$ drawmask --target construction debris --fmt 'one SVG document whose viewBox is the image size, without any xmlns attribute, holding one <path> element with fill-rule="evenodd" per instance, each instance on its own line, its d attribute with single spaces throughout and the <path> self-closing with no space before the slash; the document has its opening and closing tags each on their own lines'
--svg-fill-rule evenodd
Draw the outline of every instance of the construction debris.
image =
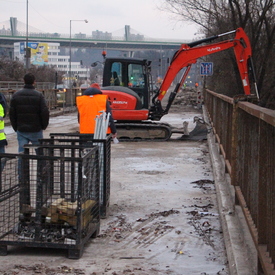
<svg viewBox="0 0 275 275">
<path fill-rule="evenodd" d="M 70 244 L 75 243 L 76 236 L 77 216 L 77 210 L 78 208 L 77 201 L 73 202 L 66 201 L 64 198 L 58 198 L 51 203 L 48 208 L 43 207 L 42 216 L 44 216 L 43 224 L 44 223 L 43 229 L 40 232 L 39 237 L 39 241 L 46 242 L 60 242 Z M 20 221 L 13 231 L 17 235 L 19 240 L 34 240 L 37 227 L 34 216 L 35 210 L 34 208 L 28 205 L 24 205 L 20 217 Z M 93 200 L 87 200 L 81 207 L 81 226 L 84 227 L 90 222 L 92 218 L 91 211 L 96 202 Z"/>
</svg>

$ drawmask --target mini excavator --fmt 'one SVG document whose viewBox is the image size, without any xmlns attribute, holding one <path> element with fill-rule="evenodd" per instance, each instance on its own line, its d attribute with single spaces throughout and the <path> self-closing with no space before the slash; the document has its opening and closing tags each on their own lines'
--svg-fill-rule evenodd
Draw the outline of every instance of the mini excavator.
<svg viewBox="0 0 275 275">
<path fill-rule="evenodd" d="M 233 47 L 245 95 L 251 95 L 251 90 L 250 77 L 254 81 L 256 94 L 258 95 L 253 65 L 251 57 L 252 53 L 250 42 L 246 34 L 241 27 L 236 30 L 196 41 L 186 44 L 182 44 L 173 57 L 161 84 L 158 90 L 154 91 L 152 83 L 151 68 L 151 62 L 144 59 L 122 58 L 105 58 L 103 76 L 102 93 L 108 95 L 112 110 L 113 117 L 116 123 L 120 139 L 135 139 L 150 140 L 154 139 L 167 140 L 170 138 L 173 132 L 173 127 L 166 123 L 161 123 L 160 119 L 167 114 L 177 94 L 183 85 L 192 65 L 196 63 L 199 58 L 232 48 Z M 162 101 L 168 90 L 179 72 L 182 72 L 182 76 L 169 96 L 168 103 L 164 109 L 162 105 Z M 212 40 L 234 33 L 235 37 L 231 39 L 209 44 Z"/>
</svg>

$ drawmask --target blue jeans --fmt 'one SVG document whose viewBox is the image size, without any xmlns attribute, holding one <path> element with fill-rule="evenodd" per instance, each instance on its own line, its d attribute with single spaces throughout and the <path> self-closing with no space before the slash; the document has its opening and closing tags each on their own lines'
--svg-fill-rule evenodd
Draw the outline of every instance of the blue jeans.
<svg viewBox="0 0 275 275">
<path fill-rule="evenodd" d="M 18 152 L 20 153 L 24 152 L 24 145 L 31 143 L 34 145 L 39 145 L 39 139 L 42 139 L 43 137 L 43 132 L 42 130 L 38 132 L 23 132 L 17 131 L 18 148 Z M 18 164 L 18 169 L 19 181 L 21 181 L 21 160 L 19 157 Z"/>
<path fill-rule="evenodd" d="M 43 137 L 43 132 L 42 130 L 38 132 L 23 132 L 17 131 L 18 146 L 18 152 L 20 153 L 24 151 L 24 145 L 27 144 L 31 143 L 34 145 L 39 145 L 39 139 L 42 139 Z"/>
</svg>

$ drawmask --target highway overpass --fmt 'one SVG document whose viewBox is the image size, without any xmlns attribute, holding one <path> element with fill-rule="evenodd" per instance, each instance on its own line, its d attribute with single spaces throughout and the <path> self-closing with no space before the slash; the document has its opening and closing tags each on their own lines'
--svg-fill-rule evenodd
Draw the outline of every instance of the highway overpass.
<svg viewBox="0 0 275 275">
<path fill-rule="evenodd" d="M 99 40 L 88 38 L 81 38 L 83 39 L 75 38 L 64 38 L 56 37 L 58 38 L 51 37 L 35 36 L 37 37 L 31 36 L 33 37 L 28 37 L 28 41 L 34 41 L 49 42 L 60 43 L 60 47 L 69 47 L 71 42 L 71 47 L 90 48 L 101 49 L 105 48 L 117 50 L 127 50 L 131 51 L 138 50 L 177 50 L 182 43 L 189 43 L 186 41 L 181 42 L 157 41 L 136 41 L 114 40 Z M 26 41 L 26 36 L 15 36 L 1 35 L 0 33 L 0 47 L 13 48 L 13 44 L 16 42 Z"/>
</svg>

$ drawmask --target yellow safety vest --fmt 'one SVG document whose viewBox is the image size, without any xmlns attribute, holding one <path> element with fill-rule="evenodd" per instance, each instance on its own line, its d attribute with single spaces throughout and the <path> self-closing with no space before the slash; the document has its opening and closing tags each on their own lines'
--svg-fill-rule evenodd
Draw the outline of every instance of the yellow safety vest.
<svg viewBox="0 0 275 275">
<path fill-rule="evenodd" d="M 2 105 L 0 103 L 0 140 L 5 140 L 6 138 L 6 136 L 4 132 L 4 109 Z"/>
</svg>

